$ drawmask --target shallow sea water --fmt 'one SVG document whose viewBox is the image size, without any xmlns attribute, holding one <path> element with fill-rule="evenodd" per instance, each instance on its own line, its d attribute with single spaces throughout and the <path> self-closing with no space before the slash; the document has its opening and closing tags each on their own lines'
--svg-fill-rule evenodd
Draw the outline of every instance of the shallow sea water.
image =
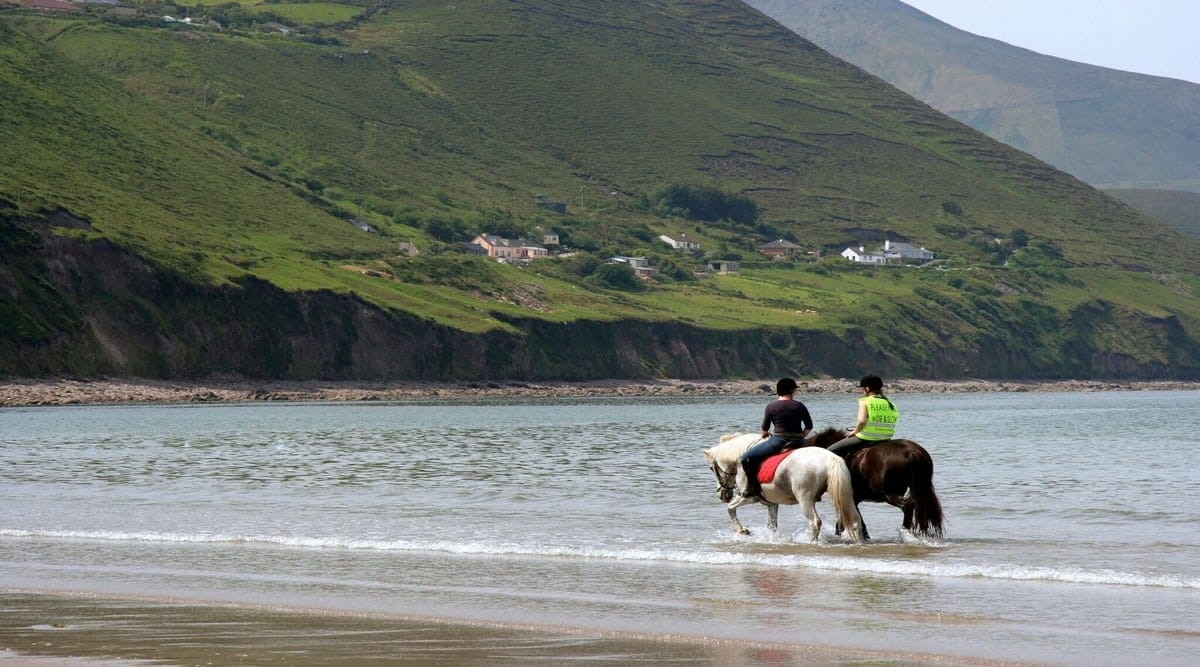
<svg viewBox="0 0 1200 667">
<path fill-rule="evenodd" d="M 0 589 L 245 605 L 470 623 L 552 627 L 585 632 L 763 642 L 982 660 L 1074 665 L 1193 664 L 1200 645 L 1200 444 L 1190 423 L 1200 391 L 1133 392 L 893 395 L 901 410 L 900 434 L 924 444 L 934 458 L 937 490 L 948 518 L 943 540 L 921 540 L 899 533 L 900 511 L 873 503 L 861 506 L 874 543 L 856 546 L 832 535 L 832 507 L 819 504 L 826 526 L 817 545 L 804 540 L 799 509 L 782 506 L 780 534 L 765 532 L 765 510 L 748 506 L 739 513 L 754 535 L 734 536 L 700 452 L 726 432 L 755 430 L 767 398 L 599 399 L 331 404 L 269 404 L 0 409 Z M 854 396 L 803 396 L 819 426 L 847 426 L 853 420 Z"/>
</svg>

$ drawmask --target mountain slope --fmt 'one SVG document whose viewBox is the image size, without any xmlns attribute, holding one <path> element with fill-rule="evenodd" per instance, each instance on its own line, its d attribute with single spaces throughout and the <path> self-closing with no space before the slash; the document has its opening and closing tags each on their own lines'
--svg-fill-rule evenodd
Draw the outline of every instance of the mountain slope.
<svg viewBox="0 0 1200 667">
<path fill-rule="evenodd" d="M 974 246 L 955 237 L 977 230 L 1004 236 L 1017 227 L 1036 231 L 1081 264 L 1134 265 L 1153 252 L 1159 230 L 1058 171 L 966 129 L 771 24 L 734 1 L 652 4 L 615 2 L 415 4 L 391 6 L 340 36 L 342 47 L 205 32 L 204 39 L 184 39 L 197 34 L 76 22 L 53 34 L 53 49 L 119 81 L 156 104 L 177 126 L 222 142 L 271 173 L 352 214 L 372 214 L 385 231 L 407 238 L 434 218 L 475 218 L 501 212 L 534 218 L 533 196 L 543 190 L 572 201 L 577 211 L 629 218 L 635 201 L 670 183 L 701 181 L 754 196 L 770 235 L 791 234 L 818 248 L 899 235 L 954 255 L 975 255 Z M 951 235 L 937 233 L 938 225 L 964 228 Z M 1098 217 L 1106 222 L 1102 235 L 1091 224 Z"/>
<path fill-rule="evenodd" d="M 1028 152 L 1100 188 L 1138 188 L 1200 191 L 1200 85 L 1076 63 L 1040 54 L 958 30 L 896 0 L 748 0 L 750 4 L 842 58 L 856 64 L 940 110 L 1008 144 Z"/>
<path fill-rule="evenodd" d="M 1130 190 L 1118 189 L 1106 191 L 1110 195 L 1126 203 L 1138 210 L 1167 224 L 1176 229 L 1193 236 L 1200 237 L 1200 193 L 1159 190 Z"/>
<path fill-rule="evenodd" d="M 1061 172 L 965 127 L 806 42 L 735 1 L 702 2 L 410 2 L 378 5 L 337 27 L 302 26 L 300 37 L 263 33 L 219 7 L 206 9 L 229 24 L 223 31 L 132 21 L 0 14 L 1 139 L 13 150 L 0 167 L 0 229 L 6 263 L 0 274 L 2 373 L 74 372 L 178 377 L 227 372 L 264 377 L 413 378 L 587 378 L 636 375 L 853 374 L 866 370 L 929 376 L 1187 375 L 1200 372 L 1200 303 L 1195 296 L 1200 243 L 1130 209 Z M 577 254 L 521 267 L 467 255 L 457 243 L 483 232 L 533 236 L 556 232 Z M 746 196 L 758 207 L 757 219 L 704 221 L 660 206 L 662 189 L 679 184 Z M 861 269 L 835 257 L 842 246 L 886 240 L 909 240 L 934 249 L 942 264 L 925 270 Z M 648 256 L 663 271 L 649 286 L 608 281 L 596 265 L 617 254 Z M 755 248 L 781 236 L 833 257 L 802 264 L 769 262 Z M 699 256 L 674 253 L 656 235 L 681 232 L 702 242 Z M 692 279 L 709 259 L 741 260 L 741 274 Z M 566 215 L 536 207 L 539 192 L 567 201 Z"/>
</svg>

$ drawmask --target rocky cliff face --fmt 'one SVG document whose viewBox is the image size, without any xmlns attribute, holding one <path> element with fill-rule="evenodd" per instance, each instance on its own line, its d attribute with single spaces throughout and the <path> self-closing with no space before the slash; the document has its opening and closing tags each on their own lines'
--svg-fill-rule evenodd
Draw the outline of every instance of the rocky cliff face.
<svg viewBox="0 0 1200 667">
<path fill-rule="evenodd" d="M 62 212 L 34 220 L 8 215 L 0 218 L 0 324 L 0 376 L 27 377 L 61 376 L 196 379 L 218 376 L 288 380 L 454 381 L 459 380 L 581 380 L 666 377 L 682 379 L 760 378 L 780 375 L 854 377 L 868 371 L 895 377 L 1051 378 L 1055 377 L 1200 379 L 1200 347 L 1174 319 L 1150 321 L 1098 303 L 1071 315 L 1071 333 L 1053 353 L 996 340 L 950 341 L 922 354 L 892 347 L 889 354 L 869 344 L 861 331 L 851 331 L 842 339 L 825 332 L 778 330 L 717 331 L 670 323 L 632 321 L 556 323 L 535 319 L 510 321 L 517 332 L 466 333 L 403 313 L 385 311 L 354 297 L 327 292 L 287 292 L 260 280 L 246 279 L 233 286 L 204 286 L 157 267 L 111 242 L 55 233 L 51 227 L 87 227 L 87 223 Z M 1114 332 L 1133 329 L 1158 355 L 1138 357 L 1113 351 L 1102 342 Z"/>
<path fill-rule="evenodd" d="M 248 378 L 356 380 L 443 380 L 488 379 L 573 380 L 659 377 L 712 378 L 730 374 L 775 374 L 788 363 L 764 344 L 764 332 L 712 332 L 667 324 L 633 322 L 557 324 L 533 319 L 511 322 L 520 332 L 466 333 L 403 313 L 387 312 L 354 297 L 325 291 L 292 293 L 253 278 L 232 286 L 203 286 L 152 265 L 135 254 L 103 240 L 82 240 L 53 233 L 52 227 L 86 227 L 86 222 L 59 212 L 41 220 L 6 218 L 0 235 L 5 263 L 0 275 L 5 320 L 0 329 L 5 345 L 0 355 L 0 375 L 27 377 L 66 375 L 159 378 L 197 378 L 231 374 Z"/>
</svg>

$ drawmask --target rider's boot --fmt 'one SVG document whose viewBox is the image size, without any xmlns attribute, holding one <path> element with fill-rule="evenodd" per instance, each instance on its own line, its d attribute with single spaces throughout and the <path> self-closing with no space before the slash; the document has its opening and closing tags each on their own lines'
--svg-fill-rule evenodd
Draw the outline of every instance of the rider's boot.
<svg viewBox="0 0 1200 667">
<path fill-rule="evenodd" d="M 757 471 L 754 466 L 750 466 L 743 464 L 743 469 L 745 474 L 746 482 L 745 487 L 740 495 L 744 498 L 756 498 L 761 496 L 761 486 L 757 478 Z"/>
</svg>

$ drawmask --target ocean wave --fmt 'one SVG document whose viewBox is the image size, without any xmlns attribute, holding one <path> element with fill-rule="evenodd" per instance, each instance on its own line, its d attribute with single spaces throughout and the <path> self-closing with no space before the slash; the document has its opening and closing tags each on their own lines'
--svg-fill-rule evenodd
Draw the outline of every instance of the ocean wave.
<svg viewBox="0 0 1200 667">
<path fill-rule="evenodd" d="M 710 566 L 749 565 L 789 568 L 801 567 L 836 572 L 854 572 L 883 575 L 945 577 L 1187 589 L 1200 589 L 1200 579 L 1173 575 L 1062 567 L 1045 567 L 999 563 L 989 564 L 953 563 L 876 558 L 852 554 L 794 554 L 679 548 L 604 548 L 564 545 L 531 545 L 503 542 L 397 539 L 359 539 L 340 537 L 196 534 L 147 532 L 0 529 L 0 538 L 30 538 L 130 542 L 208 544 L 243 544 L 326 550 L 362 550 L 382 552 L 439 553 L 462 556 L 568 558 L 689 564 Z M 841 545 L 831 545 L 830 552 Z"/>
</svg>

